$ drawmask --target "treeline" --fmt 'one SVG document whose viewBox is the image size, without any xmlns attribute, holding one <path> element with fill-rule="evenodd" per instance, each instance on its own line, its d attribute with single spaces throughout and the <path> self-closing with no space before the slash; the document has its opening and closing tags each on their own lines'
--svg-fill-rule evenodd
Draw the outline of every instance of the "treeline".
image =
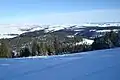
<svg viewBox="0 0 120 80">
<path fill-rule="evenodd" d="M 117 47 L 120 47 L 120 32 L 117 32 L 117 33 L 113 31 L 106 33 L 104 36 L 95 38 L 93 44 L 90 46 L 92 46 L 92 50 L 106 49 Z"/>
<path fill-rule="evenodd" d="M 18 53 L 17 57 L 21 57 L 36 56 L 44 56 L 48 55 L 46 56 L 56 55 L 69 54 L 77 52 L 87 51 L 92 47 L 86 44 L 82 44 L 76 45 L 77 42 L 81 42 L 82 40 L 82 38 L 77 36 L 76 36 L 73 38 L 72 38 L 65 40 L 59 40 L 58 36 L 54 36 L 52 40 L 40 41 L 33 40 L 31 46 L 29 45 L 23 46 L 25 47 L 21 49 L 19 55 Z"/>
<path fill-rule="evenodd" d="M 79 52 L 90 51 L 94 50 L 105 49 L 117 47 L 120 47 L 120 37 L 119 33 L 117 33 L 113 31 L 110 32 L 105 34 L 104 36 L 95 38 L 93 43 L 92 45 L 84 44 L 86 43 L 80 44 L 75 44 L 83 41 L 82 37 L 78 36 L 76 36 L 72 38 L 61 40 L 60 41 L 58 36 L 56 36 L 52 37 L 52 41 L 51 39 L 47 39 L 43 41 L 39 41 L 35 39 L 30 43 L 32 44 L 26 44 L 23 46 L 21 48 L 18 52 L 13 52 L 13 50 L 9 48 L 6 42 L 4 42 L 4 40 L 0 42 L 0 57 L 5 58 L 11 58 L 20 57 L 37 56 L 41 56 L 46 55 L 50 56 L 51 55 L 55 55 L 70 54 Z"/>
<path fill-rule="evenodd" d="M 12 57 L 12 55 L 8 46 L 5 41 L 2 40 L 0 43 L 0 57 L 3 58 L 8 58 Z"/>
</svg>

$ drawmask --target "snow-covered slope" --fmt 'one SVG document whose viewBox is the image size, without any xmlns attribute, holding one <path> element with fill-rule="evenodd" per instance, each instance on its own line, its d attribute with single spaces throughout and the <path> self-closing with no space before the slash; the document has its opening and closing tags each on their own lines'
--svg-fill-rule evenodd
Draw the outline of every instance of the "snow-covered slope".
<svg viewBox="0 0 120 80">
<path fill-rule="evenodd" d="M 98 23 L 87 23 L 82 26 L 94 26 L 103 27 L 116 26 L 120 26 L 120 22 L 102 22 Z"/>
<path fill-rule="evenodd" d="M 93 40 L 83 38 L 83 41 L 75 43 L 77 44 L 75 45 L 85 44 L 90 45 L 95 41 Z"/>
<path fill-rule="evenodd" d="M 46 57 L 40 58 L 34 58 L 8 59 L 0 59 L 0 80 L 102 80 L 119 80 L 120 78 L 119 73 L 120 75 L 120 53 L 119 55 L 120 48 L 115 48 L 117 49 L 112 49 L 96 51 L 87 52 L 72 54 L 61 56 Z"/>
<path fill-rule="evenodd" d="M 9 34 L 18 34 L 19 35 L 26 32 L 31 32 L 39 30 L 45 30 L 45 32 L 53 31 L 51 32 L 63 29 L 68 27 L 70 26 L 62 25 L 51 25 L 53 26 L 47 25 L 38 25 L 40 24 L 35 25 L 35 24 L 28 25 L 24 24 L 26 25 L 22 24 L 24 25 L 16 24 L 18 25 L 12 24 L 1 24 L 0 27 L 0 38 L 12 38 L 16 36 L 6 35 Z"/>
<path fill-rule="evenodd" d="M 93 27 L 97 27 L 95 26 L 99 27 L 103 27 L 116 26 L 120 26 L 120 24 L 118 21 L 117 23 L 113 22 L 114 23 L 93 23 L 79 24 L 74 25 L 76 24 L 71 25 L 73 24 L 67 25 L 47 25 L 33 24 L 0 24 L 0 38 L 12 38 L 16 36 L 14 35 L 15 36 L 11 35 L 6 35 L 9 34 L 18 34 L 19 35 L 26 32 L 32 32 L 38 30 L 45 30 L 45 32 L 52 32 L 64 29 L 70 29 L 75 31 L 79 31 L 83 30 L 78 28 Z"/>
<path fill-rule="evenodd" d="M 6 35 L 9 34 L 18 34 L 19 35 L 26 32 L 30 32 L 38 30 L 41 30 L 45 28 L 38 25 L 32 25 L 34 24 L 28 25 L 26 25 L 22 24 L 24 25 L 16 24 L 18 25 L 12 24 L 1 24 L 0 27 L 0 38 L 12 38 L 16 36 Z"/>
</svg>

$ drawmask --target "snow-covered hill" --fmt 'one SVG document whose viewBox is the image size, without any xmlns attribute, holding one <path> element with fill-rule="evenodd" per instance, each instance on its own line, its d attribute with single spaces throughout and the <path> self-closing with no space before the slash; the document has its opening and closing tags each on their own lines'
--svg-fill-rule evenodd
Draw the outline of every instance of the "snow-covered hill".
<svg viewBox="0 0 120 80">
<path fill-rule="evenodd" d="M 48 56 L 43 57 L 35 58 L 37 57 L 31 58 L 7 59 L 0 59 L 0 80 L 102 80 L 119 80 L 120 78 L 119 73 L 120 75 L 120 53 L 119 55 L 120 48 L 118 48 L 114 49 L 102 50 L 87 52 L 79 53 L 66 55 L 58 56 L 54 56 L 46 57 Z"/>
<path fill-rule="evenodd" d="M 23 33 L 36 31 L 39 30 L 45 30 L 45 32 L 54 31 L 60 30 L 65 28 L 68 26 L 60 25 L 62 26 L 58 25 L 60 26 L 56 25 L 51 25 L 53 26 L 47 25 L 33 25 L 35 24 L 27 25 L 21 25 L 17 24 L 19 25 L 15 25 L 11 24 L 13 25 L 9 24 L 1 24 L 0 27 L 0 38 L 12 38 L 16 36 L 14 35 L 15 36 L 11 35 L 8 34 L 18 34 L 19 35 Z"/>
<path fill-rule="evenodd" d="M 47 25 L 33 24 L 21 24 L 23 25 L 19 24 L 0 24 L 0 38 L 12 38 L 23 33 L 36 31 L 37 30 L 44 30 L 46 32 L 52 32 L 60 30 L 66 29 L 70 30 L 68 29 L 78 32 L 78 31 L 82 31 L 81 27 L 82 28 L 91 27 L 105 27 L 116 26 L 120 26 L 120 22 L 113 22 L 109 23 L 92 23 L 80 24 L 74 25 L 76 24 L 71 25 L 73 24 L 67 25 Z M 99 30 L 98 32 L 101 32 L 99 31 L 103 32 L 103 31 Z M 104 33 L 106 31 L 107 31 L 109 30 L 104 30 Z M 11 34 L 16 34 L 14 35 L 9 35 Z"/>
<path fill-rule="evenodd" d="M 87 23 L 82 26 L 92 26 L 103 27 L 116 26 L 120 26 L 120 22 L 102 22 L 98 23 Z"/>
</svg>

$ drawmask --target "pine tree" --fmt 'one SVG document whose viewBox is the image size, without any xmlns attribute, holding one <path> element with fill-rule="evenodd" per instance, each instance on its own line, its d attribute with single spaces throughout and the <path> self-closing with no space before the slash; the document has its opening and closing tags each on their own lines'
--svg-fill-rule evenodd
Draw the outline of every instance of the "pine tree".
<svg viewBox="0 0 120 80">
<path fill-rule="evenodd" d="M 105 36 L 102 37 L 94 39 L 94 41 L 92 45 L 92 49 L 94 50 L 95 48 L 95 50 L 100 49 L 105 49 L 113 47 L 113 43 L 112 42 L 108 36 L 107 37 Z"/>
<path fill-rule="evenodd" d="M 20 57 L 27 57 L 31 55 L 31 54 L 28 48 L 26 46 L 24 49 L 23 47 L 20 51 Z"/>
<path fill-rule="evenodd" d="M 106 33 L 105 37 L 110 39 L 110 40 L 113 44 L 115 47 L 119 46 L 119 37 L 118 33 L 116 33 L 113 31 L 109 32 L 111 33 Z"/>
<path fill-rule="evenodd" d="M 60 43 L 57 37 L 54 37 L 54 42 L 53 43 L 55 51 L 55 53 L 57 56 L 60 52 Z"/>
<path fill-rule="evenodd" d="M 38 45 L 36 41 L 34 40 L 32 44 L 32 56 L 34 56 L 38 54 Z"/>
<path fill-rule="evenodd" d="M 39 53 L 40 51 L 39 55 L 48 55 L 47 44 L 46 42 L 40 42 L 39 47 Z"/>
<path fill-rule="evenodd" d="M 10 52 L 10 49 L 9 49 L 7 44 L 3 41 L 1 41 L 0 44 L 0 57 L 3 58 L 10 58 L 12 56 Z"/>
</svg>

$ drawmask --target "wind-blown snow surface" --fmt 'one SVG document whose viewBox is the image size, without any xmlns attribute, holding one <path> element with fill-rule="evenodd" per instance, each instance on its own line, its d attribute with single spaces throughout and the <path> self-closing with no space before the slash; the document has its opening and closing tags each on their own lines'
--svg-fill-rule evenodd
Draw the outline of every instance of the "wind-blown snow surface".
<svg viewBox="0 0 120 80">
<path fill-rule="evenodd" d="M 61 56 L 57 56 L 38 58 L 32 58 L 14 59 L 0 59 L 0 80 L 120 80 L 120 48 L 115 48 L 117 49 L 111 49 L 105 50 L 95 51 L 80 53 L 73 54 Z"/>
</svg>

